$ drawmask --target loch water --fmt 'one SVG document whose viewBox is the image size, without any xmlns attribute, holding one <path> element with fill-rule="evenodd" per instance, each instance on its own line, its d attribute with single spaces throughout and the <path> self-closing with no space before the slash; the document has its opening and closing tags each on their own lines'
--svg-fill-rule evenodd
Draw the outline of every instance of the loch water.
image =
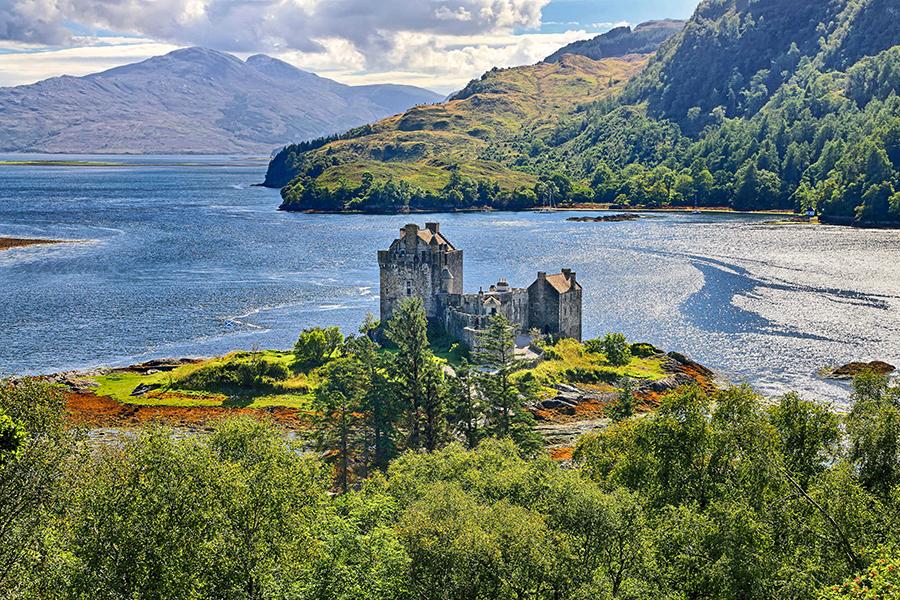
<svg viewBox="0 0 900 600">
<path fill-rule="evenodd" d="M 628 222 L 582 223 L 565 220 L 583 213 L 474 213 L 408 216 L 314 215 L 278 212 L 279 192 L 252 186 L 263 179 L 265 161 L 222 157 L 68 157 L 0 155 L 0 160 L 53 159 L 123 162 L 124 166 L 0 166 L 0 235 L 80 240 L 76 243 L 19 248 L 0 252 L 0 374 L 26 374 L 129 364 L 157 357 L 213 355 L 236 349 L 290 347 L 298 332 L 307 326 L 337 324 L 350 333 L 378 306 L 377 250 L 388 246 L 405 222 L 439 221 L 447 237 L 465 252 L 465 289 L 474 292 L 504 276 L 514 285 L 527 286 L 538 272 L 573 267 L 584 287 L 584 332 L 587 338 L 613 331 L 690 355 L 733 382 L 747 382 L 769 396 L 789 390 L 840 404 L 846 402 L 847 386 L 819 378 L 819 368 L 850 361 L 879 359 L 900 365 L 900 232 L 772 223 L 771 215 L 653 214 Z"/>
</svg>

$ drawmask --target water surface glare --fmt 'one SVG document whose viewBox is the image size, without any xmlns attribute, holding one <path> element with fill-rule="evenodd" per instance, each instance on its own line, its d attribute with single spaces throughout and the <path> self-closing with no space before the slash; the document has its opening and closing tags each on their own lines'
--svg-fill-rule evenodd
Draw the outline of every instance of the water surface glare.
<svg viewBox="0 0 900 600">
<path fill-rule="evenodd" d="M 378 305 L 377 249 L 386 248 L 404 223 L 427 217 L 310 215 L 277 212 L 278 192 L 250 186 L 263 178 L 264 162 L 197 157 L 108 158 L 129 163 L 123 167 L 60 167 L 0 166 L 0 235 L 86 240 L 75 244 L 29 247 L 0 252 L 0 374 L 40 373 L 102 365 L 121 365 L 163 356 L 209 355 L 242 348 L 289 347 L 302 327 L 337 323 L 349 333 Z M 847 388 L 816 376 L 822 366 L 850 361 L 879 359 L 900 365 L 900 232 L 767 224 L 771 216 L 650 214 L 643 220 L 614 223 L 567 223 L 568 213 L 474 213 L 430 216 L 465 254 L 465 288 L 470 292 L 506 276 L 513 285 L 529 285 L 538 270 L 575 269 L 584 287 L 584 333 L 592 338 L 611 330 L 691 355 L 733 381 L 748 382 L 768 395 L 794 388 L 812 397 L 843 401 Z"/>
</svg>

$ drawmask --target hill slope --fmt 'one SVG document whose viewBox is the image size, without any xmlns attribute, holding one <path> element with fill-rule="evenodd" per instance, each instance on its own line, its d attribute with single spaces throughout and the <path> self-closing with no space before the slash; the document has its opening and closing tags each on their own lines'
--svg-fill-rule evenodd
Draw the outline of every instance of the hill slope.
<svg viewBox="0 0 900 600">
<path fill-rule="evenodd" d="M 899 0 L 704 0 L 684 29 L 663 43 L 645 68 L 622 73 L 612 86 L 579 87 L 578 68 L 594 61 L 567 53 L 557 66 L 571 77 L 559 77 L 552 98 L 563 98 L 562 104 L 542 100 L 543 92 L 524 95 L 521 85 L 494 70 L 462 92 L 455 102 L 472 97 L 478 101 L 453 105 L 452 119 L 434 119 L 437 123 L 512 122 L 513 130 L 491 125 L 474 143 L 456 144 L 445 135 L 405 136 L 418 129 L 415 116 L 448 107 L 409 111 L 404 117 L 347 134 L 345 139 L 287 149 L 269 168 L 273 185 L 299 175 L 283 192 L 286 208 L 450 208 L 486 205 L 517 208 L 539 205 L 550 198 L 572 202 L 588 200 L 637 206 L 700 205 L 753 209 L 815 210 L 831 223 L 900 224 L 900 28 L 886 26 L 900 18 Z M 365 160 L 352 172 L 342 149 L 366 145 Z M 541 113 L 540 127 L 529 126 L 528 114 Z M 511 70 L 531 79 L 528 69 L 546 69 L 540 66 Z M 378 200 L 358 203 L 374 189 Z M 384 185 L 390 178 L 413 189 Z M 391 145 L 388 133 L 405 143 Z"/>
<path fill-rule="evenodd" d="M 647 57 L 634 55 L 597 61 L 570 54 L 556 63 L 539 63 L 532 66 L 492 70 L 442 104 L 421 106 L 333 139 L 287 147 L 271 162 L 265 184 L 276 187 L 295 181 L 284 190 L 285 208 L 335 210 L 397 210 L 411 205 L 416 208 L 442 207 L 446 196 L 451 207 L 462 207 L 478 202 L 509 206 L 534 205 L 536 177 L 515 167 L 544 151 L 545 141 L 558 126 L 561 119 L 576 112 L 580 104 L 611 96 L 645 65 Z"/>
<path fill-rule="evenodd" d="M 656 51 L 661 44 L 684 28 L 685 21 L 670 19 L 651 21 L 637 25 L 633 30 L 630 26 L 619 27 L 588 40 L 582 40 L 574 42 L 558 50 L 546 58 L 544 62 L 558 62 L 561 57 L 567 54 L 576 54 L 596 60 L 609 57 L 621 56 L 629 54 L 648 54 Z"/>
<path fill-rule="evenodd" d="M 407 86 L 348 86 L 303 71 L 281 61 L 262 55 L 251 56 L 246 62 L 228 54 L 200 48 L 190 48 L 83 77 L 58 77 L 31 85 L 0 89 L 0 151 L 27 151 L 83 153 L 267 153 L 292 140 L 317 138 L 403 111 L 416 104 L 439 101 L 441 97 L 429 91 Z"/>
</svg>

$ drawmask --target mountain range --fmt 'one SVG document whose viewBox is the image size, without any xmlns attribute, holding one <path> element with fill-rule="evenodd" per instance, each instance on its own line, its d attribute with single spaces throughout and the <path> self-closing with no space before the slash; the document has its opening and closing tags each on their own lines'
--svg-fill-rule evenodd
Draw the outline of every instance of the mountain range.
<svg viewBox="0 0 900 600">
<path fill-rule="evenodd" d="M 332 134 L 406 110 L 412 106 L 440 101 L 444 97 L 425 89 L 398 85 L 348 86 L 299 69 L 287 63 L 264 55 L 250 56 L 245 62 L 230 54 L 202 48 L 189 48 L 83 77 L 62 76 L 23 86 L 0 89 L 0 151 L 10 152 L 212 154 L 237 153 L 268 154 L 287 143 Z"/>
<path fill-rule="evenodd" d="M 697 206 L 813 211 L 829 222 L 862 225 L 900 225 L 900 28 L 888 25 L 900 21 L 898 0 L 704 0 L 681 29 L 655 46 L 642 46 L 648 26 L 615 30 L 589 42 L 574 44 L 537 65 L 489 72 L 444 104 L 417 108 L 330 139 L 287 147 L 271 161 L 266 183 L 281 186 L 284 210 L 374 211 L 437 210 L 468 208 L 528 208 L 553 201 L 591 202 L 640 207 Z M 614 55 L 639 49 L 643 54 Z"/>
</svg>

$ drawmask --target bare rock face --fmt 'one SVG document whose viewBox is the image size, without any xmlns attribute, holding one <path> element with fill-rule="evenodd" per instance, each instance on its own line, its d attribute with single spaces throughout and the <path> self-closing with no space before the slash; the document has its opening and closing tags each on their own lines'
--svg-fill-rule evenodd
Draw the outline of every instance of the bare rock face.
<svg viewBox="0 0 900 600">
<path fill-rule="evenodd" d="M 24 86 L 0 89 L 0 152 L 215 154 L 268 154 L 282 146 L 344 131 L 403 111 L 418 104 L 434 103 L 443 97 L 418 87 L 391 85 L 349 86 L 306 72 L 271 57 L 258 54 L 243 61 L 232 55 L 202 48 L 189 48 L 83 77 L 63 76 Z"/>
<path fill-rule="evenodd" d="M 849 380 L 864 372 L 870 372 L 881 375 L 889 375 L 896 371 L 896 367 L 888 363 L 878 360 L 869 362 L 852 362 L 830 370 L 826 370 L 823 374 L 826 378 L 840 380 Z"/>
</svg>

